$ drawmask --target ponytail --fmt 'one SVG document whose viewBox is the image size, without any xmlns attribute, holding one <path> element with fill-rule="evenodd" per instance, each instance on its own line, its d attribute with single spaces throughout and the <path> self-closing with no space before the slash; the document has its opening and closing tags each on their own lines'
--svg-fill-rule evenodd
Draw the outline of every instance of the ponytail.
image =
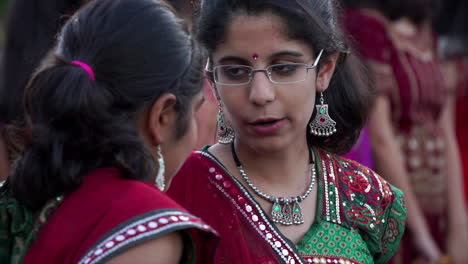
<svg viewBox="0 0 468 264">
<path fill-rule="evenodd" d="M 25 101 L 26 115 L 26 130 L 31 134 L 21 158 L 17 163 L 9 182 L 12 193 L 16 199 L 33 211 L 40 209 L 47 201 L 58 196 L 67 194 L 79 187 L 85 175 L 98 167 L 114 167 L 120 169 L 126 177 L 145 181 L 154 170 L 152 157 L 149 152 L 145 150 L 143 143 L 139 137 L 130 116 L 123 114 L 119 116 L 111 115 L 112 96 L 103 84 L 98 81 L 92 81 L 88 73 L 80 67 L 67 62 L 62 58 L 52 55 L 42 70 L 35 74 L 26 89 Z"/>
</svg>

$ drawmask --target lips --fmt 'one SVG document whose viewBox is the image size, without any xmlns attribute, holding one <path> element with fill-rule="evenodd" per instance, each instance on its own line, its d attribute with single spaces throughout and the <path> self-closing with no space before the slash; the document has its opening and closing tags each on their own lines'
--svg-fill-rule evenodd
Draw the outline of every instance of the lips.
<svg viewBox="0 0 468 264">
<path fill-rule="evenodd" d="M 273 118 L 261 118 L 263 119 L 258 119 L 251 123 L 253 125 L 260 125 L 258 126 L 270 125 L 283 119 Z"/>
<path fill-rule="evenodd" d="M 254 133 L 260 136 L 265 136 L 272 135 L 276 133 L 284 126 L 286 122 L 286 118 L 260 118 L 250 123 L 250 127 L 251 127 Z"/>
</svg>

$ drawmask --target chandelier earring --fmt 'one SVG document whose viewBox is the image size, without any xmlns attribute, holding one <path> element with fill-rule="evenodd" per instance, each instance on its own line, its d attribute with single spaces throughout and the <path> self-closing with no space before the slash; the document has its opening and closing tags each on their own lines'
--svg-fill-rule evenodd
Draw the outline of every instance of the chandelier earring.
<svg viewBox="0 0 468 264">
<path fill-rule="evenodd" d="M 234 130 L 230 127 L 229 127 L 225 121 L 224 114 L 221 107 L 221 104 L 219 104 L 219 109 L 217 117 L 217 126 L 218 142 L 222 144 L 229 144 L 234 140 L 235 134 Z"/>
<path fill-rule="evenodd" d="M 317 113 L 313 121 L 309 124 L 310 128 L 310 133 L 315 136 L 322 137 L 327 137 L 332 135 L 337 132 L 336 127 L 336 122 L 329 116 L 328 105 L 324 103 L 323 93 L 321 93 L 320 104 L 316 106 Z"/>
<path fill-rule="evenodd" d="M 165 171 L 165 164 L 160 145 L 158 145 L 157 148 L 157 155 L 158 167 L 158 171 L 157 176 L 155 180 L 156 186 L 162 191 L 166 190 L 165 189 L 165 179 L 164 175 Z"/>
</svg>

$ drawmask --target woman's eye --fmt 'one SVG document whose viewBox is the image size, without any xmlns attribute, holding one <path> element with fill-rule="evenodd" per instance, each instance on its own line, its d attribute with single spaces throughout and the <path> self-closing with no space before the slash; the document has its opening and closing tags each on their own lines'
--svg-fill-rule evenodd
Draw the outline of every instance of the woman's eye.
<svg viewBox="0 0 468 264">
<path fill-rule="evenodd" d="M 248 71 L 246 68 L 242 67 L 229 67 L 224 70 L 226 74 L 227 74 L 231 76 L 236 76 L 245 75 Z"/>
<path fill-rule="evenodd" d="M 298 66 L 293 64 L 283 64 L 281 65 L 276 65 L 272 67 L 272 71 L 274 72 L 281 73 L 285 73 L 292 72 L 296 70 Z"/>
</svg>

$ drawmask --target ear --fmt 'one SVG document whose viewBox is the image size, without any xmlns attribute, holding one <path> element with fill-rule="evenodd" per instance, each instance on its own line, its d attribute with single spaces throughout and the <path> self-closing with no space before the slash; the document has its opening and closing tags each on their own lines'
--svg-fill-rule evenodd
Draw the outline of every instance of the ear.
<svg viewBox="0 0 468 264">
<path fill-rule="evenodd" d="M 168 140 L 173 135 L 178 116 L 175 107 L 177 100 L 176 96 L 174 94 L 166 93 L 159 97 L 153 104 L 149 110 L 148 114 L 147 123 L 146 127 L 150 130 L 148 131 L 151 141 L 151 143 L 155 145 L 159 145 Z"/>
<path fill-rule="evenodd" d="M 339 53 L 335 53 L 331 55 L 330 55 L 322 65 L 317 75 L 316 84 L 316 88 L 317 92 L 324 92 L 328 87 L 333 76 L 338 58 L 339 57 Z"/>
</svg>

